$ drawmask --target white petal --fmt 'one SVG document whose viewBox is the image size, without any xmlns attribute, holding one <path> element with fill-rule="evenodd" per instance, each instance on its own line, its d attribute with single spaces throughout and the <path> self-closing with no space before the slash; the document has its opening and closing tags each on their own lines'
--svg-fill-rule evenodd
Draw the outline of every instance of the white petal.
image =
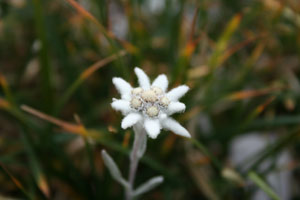
<svg viewBox="0 0 300 200">
<path fill-rule="evenodd" d="M 141 87 L 146 90 L 150 89 L 150 82 L 149 78 L 142 69 L 141 69 L 137 67 L 136 66 L 134 70 L 136 74 L 136 76 L 137 76 L 140 87 Z"/>
<path fill-rule="evenodd" d="M 182 86 L 179 86 L 173 89 L 167 93 L 167 98 L 168 96 L 169 100 L 174 101 L 178 101 L 181 97 L 185 95 L 185 94 L 189 89 L 189 87 L 185 85 L 180 85 Z"/>
<path fill-rule="evenodd" d="M 125 129 L 134 125 L 135 124 L 140 120 L 141 120 L 142 116 L 140 114 L 136 113 L 132 113 L 128 114 L 122 121 L 121 126 L 124 130 Z"/>
<path fill-rule="evenodd" d="M 124 114 L 125 114 L 131 111 L 130 102 L 125 100 L 119 100 L 113 99 L 113 102 L 111 104 L 112 108 L 118 111 L 120 111 Z"/>
<path fill-rule="evenodd" d="M 128 99 L 130 99 L 130 95 L 132 88 L 130 84 L 123 79 L 121 78 L 116 78 L 116 77 L 112 79 L 113 83 L 118 91 L 121 95 L 122 99 L 130 100 Z"/>
<path fill-rule="evenodd" d="M 160 120 L 147 119 L 144 124 L 146 130 L 150 138 L 155 139 L 158 135 L 160 132 L 161 127 L 159 121 Z"/>
<path fill-rule="evenodd" d="M 168 80 L 166 76 L 167 75 L 162 74 L 160 75 L 156 78 L 152 84 L 152 86 L 155 86 L 160 88 L 165 92 L 168 86 Z"/>
<path fill-rule="evenodd" d="M 174 113 L 180 112 L 184 112 L 185 108 L 186 108 L 185 104 L 184 104 L 180 102 L 171 102 L 168 106 L 168 114 L 170 115 Z"/>
<path fill-rule="evenodd" d="M 171 118 L 168 118 L 162 121 L 161 122 L 161 123 L 163 127 L 164 128 L 173 132 L 178 135 L 190 138 L 191 137 L 188 131 L 176 121 L 175 120 Z"/>
</svg>

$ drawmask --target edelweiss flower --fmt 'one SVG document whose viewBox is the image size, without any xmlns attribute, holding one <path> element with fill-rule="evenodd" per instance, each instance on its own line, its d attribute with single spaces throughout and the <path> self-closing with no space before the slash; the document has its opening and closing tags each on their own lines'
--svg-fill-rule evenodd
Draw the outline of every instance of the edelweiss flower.
<svg viewBox="0 0 300 200">
<path fill-rule="evenodd" d="M 181 136 L 190 137 L 189 132 L 176 121 L 169 116 L 175 113 L 185 111 L 185 104 L 178 101 L 189 89 L 187 85 L 182 85 L 166 93 L 168 82 L 166 75 L 162 74 L 157 77 L 151 85 L 149 78 L 141 69 L 136 67 L 134 70 L 137 76 L 140 87 L 132 88 L 130 84 L 121 78 L 113 78 L 113 83 L 121 95 L 121 99 L 113 99 L 112 106 L 115 110 L 120 111 L 125 115 L 124 119 L 122 121 L 121 127 L 125 129 L 138 123 L 142 123 L 146 131 L 151 138 L 156 138 L 162 128 L 169 130 Z"/>
</svg>

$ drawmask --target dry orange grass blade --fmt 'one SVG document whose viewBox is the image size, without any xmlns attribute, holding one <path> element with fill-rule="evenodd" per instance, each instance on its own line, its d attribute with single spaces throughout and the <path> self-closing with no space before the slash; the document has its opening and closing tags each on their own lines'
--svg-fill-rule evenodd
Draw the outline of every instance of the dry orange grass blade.
<svg viewBox="0 0 300 200">
<path fill-rule="evenodd" d="M 182 50 L 181 53 L 184 57 L 188 58 L 193 54 L 195 50 L 197 45 L 202 37 L 202 35 L 198 36 L 195 40 L 194 37 L 196 30 L 196 25 L 197 19 L 199 8 L 200 7 L 197 7 L 193 16 L 192 22 L 191 25 L 191 30 L 188 36 L 187 44 L 185 46 Z"/>
<path fill-rule="evenodd" d="M 203 35 L 198 36 L 195 40 L 190 40 L 182 51 L 181 55 L 182 54 L 185 57 L 189 58 L 194 52 L 197 46 L 197 45 L 200 41 Z"/>
<path fill-rule="evenodd" d="M 116 59 L 120 56 L 122 56 L 126 55 L 126 51 L 123 50 L 121 51 L 117 54 L 115 54 L 101 60 L 100 60 L 92 65 L 81 73 L 80 78 L 81 80 L 85 80 L 86 79 L 96 71 L 100 68 L 111 62 Z"/>
<path fill-rule="evenodd" d="M 257 107 L 254 111 L 255 114 L 257 115 L 261 113 L 263 111 L 264 111 L 267 106 L 275 100 L 275 96 L 271 96 L 273 97 L 268 98 L 265 102 Z"/>
<path fill-rule="evenodd" d="M 73 7 L 84 17 L 96 24 L 103 33 L 104 33 L 109 37 L 113 39 L 115 38 L 114 34 L 111 32 L 107 32 L 106 30 L 100 22 L 99 24 L 99 21 L 90 13 L 86 10 L 78 3 L 74 0 L 65 0 Z"/>
<path fill-rule="evenodd" d="M 27 194 L 27 193 L 24 187 L 20 181 L 12 175 L 8 169 L 1 163 L 0 164 L 0 165 L 5 172 L 10 178 L 16 186 L 18 188 L 23 192 L 26 194 Z"/>
<path fill-rule="evenodd" d="M 236 14 L 236 15 L 232 17 L 232 18 L 228 23 L 223 33 L 220 38 L 216 44 L 215 50 L 211 57 L 209 62 L 209 66 L 213 69 L 214 69 L 220 66 L 222 60 L 222 56 L 227 48 L 230 40 L 235 32 L 236 32 L 240 24 L 242 19 L 242 15 L 240 14 Z"/>
<path fill-rule="evenodd" d="M 235 53 L 252 42 L 258 39 L 260 37 L 251 37 L 253 38 L 249 38 L 244 41 L 241 42 L 237 44 L 230 48 L 226 51 L 224 53 L 220 58 L 220 64 L 222 64 L 223 63 Z"/>
<path fill-rule="evenodd" d="M 283 88 L 264 88 L 266 89 L 254 90 L 248 90 L 236 92 L 227 96 L 227 99 L 230 100 L 239 100 L 251 98 L 268 94 L 272 92 L 279 91 Z"/>
<path fill-rule="evenodd" d="M 82 125 L 72 124 L 58 119 L 43 113 L 28 106 L 22 104 L 21 109 L 39 118 L 54 124 L 60 127 L 64 130 L 68 132 L 84 136 L 88 135 L 87 134 L 87 132 L 84 126 Z"/>
<path fill-rule="evenodd" d="M 254 109 L 249 115 L 247 119 L 245 120 L 245 124 L 248 124 L 250 122 L 256 117 L 260 114 L 266 109 L 268 105 L 272 103 L 275 99 L 276 97 L 274 96 L 272 96 L 269 98 L 261 104 Z"/>
</svg>

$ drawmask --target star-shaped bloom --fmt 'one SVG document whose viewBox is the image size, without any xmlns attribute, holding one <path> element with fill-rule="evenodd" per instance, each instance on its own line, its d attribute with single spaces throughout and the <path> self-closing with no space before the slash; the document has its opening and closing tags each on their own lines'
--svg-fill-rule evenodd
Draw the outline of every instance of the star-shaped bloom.
<svg viewBox="0 0 300 200">
<path fill-rule="evenodd" d="M 191 137 L 188 131 L 176 121 L 169 116 L 175 113 L 184 112 L 186 105 L 178 101 L 190 88 L 185 85 L 178 86 L 167 93 L 168 81 L 166 75 L 162 74 L 157 77 L 151 85 L 149 78 L 142 69 L 136 67 L 134 70 L 138 78 L 139 86 L 140 87 L 132 88 L 130 84 L 121 78 L 113 78 L 113 83 L 121 95 L 121 99 L 113 99 L 112 106 L 115 110 L 120 111 L 125 115 L 124 119 L 122 120 L 121 127 L 125 129 L 141 122 L 150 138 L 156 139 L 162 128 L 173 132 L 178 135 L 186 137 Z"/>
</svg>

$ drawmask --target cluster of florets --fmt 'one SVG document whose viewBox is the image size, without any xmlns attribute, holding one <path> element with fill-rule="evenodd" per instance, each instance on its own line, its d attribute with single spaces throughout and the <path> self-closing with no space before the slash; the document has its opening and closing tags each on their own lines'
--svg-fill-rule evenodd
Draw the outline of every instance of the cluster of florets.
<svg viewBox="0 0 300 200">
<path fill-rule="evenodd" d="M 145 115 L 149 117 L 153 118 L 157 117 L 160 113 L 162 111 L 166 111 L 167 108 L 170 102 L 170 100 L 166 97 L 164 92 L 163 91 L 160 87 L 152 87 L 148 90 L 145 90 L 140 87 L 132 89 L 131 94 L 131 99 L 130 104 L 131 108 L 143 113 Z"/>
<path fill-rule="evenodd" d="M 170 130 L 179 135 L 186 137 L 190 137 L 190 133 L 169 115 L 176 113 L 185 111 L 185 105 L 178 100 L 189 90 L 189 86 L 183 85 L 179 86 L 167 92 L 168 82 L 166 75 L 162 74 L 157 77 L 151 85 L 149 78 L 142 69 L 136 67 L 134 70 L 138 78 L 139 86 L 140 87 L 134 88 L 127 82 L 121 78 L 114 77 L 112 81 L 121 95 L 121 99 L 117 99 L 113 98 L 112 107 L 116 110 L 121 111 L 125 116 L 120 126 L 124 129 L 139 124 L 143 126 L 143 127 L 151 138 L 156 138 L 162 129 Z"/>
</svg>

